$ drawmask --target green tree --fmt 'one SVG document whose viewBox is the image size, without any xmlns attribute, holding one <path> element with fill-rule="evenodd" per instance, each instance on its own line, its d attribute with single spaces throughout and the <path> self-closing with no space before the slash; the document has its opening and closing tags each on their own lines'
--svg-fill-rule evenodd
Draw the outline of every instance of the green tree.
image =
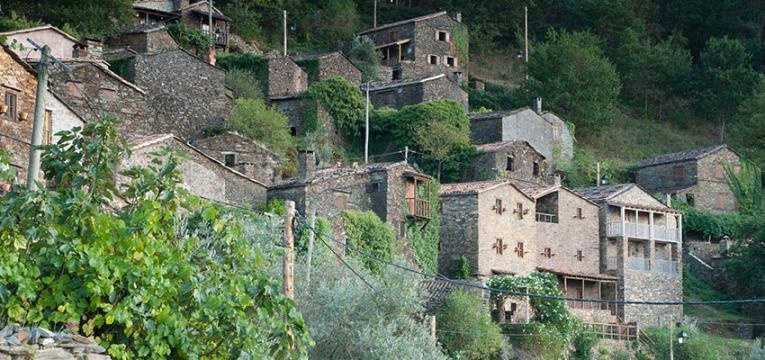
<svg viewBox="0 0 765 360">
<path fill-rule="evenodd" d="M 40 186 L 41 190 L 10 192 L 0 198 L 0 283 L 0 318 L 27 325 L 51 328 L 74 327 L 74 331 L 98 339 L 115 359 L 280 357 L 285 358 L 304 356 L 312 342 L 302 318 L 290 299 L 280 294 L 278 283 L 270 279 L 260 267 L 264 260 L 253 239 L 242 235 L 242 223 L 226 210 L 213 207 L 185 194 L 177 185 L 181 179 L 178 171 L 179 155 L 169 148 L 158 151 L 148 167 L 127 169 L 122 175 L 127 179 L 120 190 L 114 182 L 117 166 L 129 149 L 117 133 L 116 120 L 106 117 L 103 121 L 87 124 L 84 129 L 61 133 L 59 143 L 44 147 L 42 168 L 50 187 Z M 126 204 L 118 209 L 112 206 L 117 197 Z"/>
<path fill-rule="evenodd" d="M 226 72 L 225 82 L 226 86 L 232 90 L 233 94 L 236 99 L 262 99 L 263 95 L 261 89 L 259 80 L 256 74 L 250 71 L 237 68 L 234 68 Z"/>
<path fill-rule="evenodd" d="M 493 322 L 482 299 L 478 294 L 460 289 L 455 289 L 437 314 L 436 333 L 439 341 L 451 356 L 460 359 L 494 359 L 499 358 L 499 354 L 504 345 L 502 340 L 500 327 Z"/>
<path fill-rule="evenodd" d="M 755 94 L 761 82 L 761 75 L 754 70 L 751 65 L 751 55 L 740 41 L 726 37 L 720 38 L 709 38 L 700 56 L 700 62 L 694 86 L 695 90 L 694 96 L 696 107 L 700 113 L 718 122 L 720 126 L 720 140 L 725 141 L 726 124 L 742 102 Z"/>
<path fill-rule="evenodd" d="M 365 100 L 362 96 L 358 88 L 343 78 L 335 76 L 321 81 L 310 86 L 307 95 L 312 98 L 318 101 L 334 120 L 335 128 L 348 139 L 352 139 L 359 136 L 363 127 L 365 112 Z"/>
<path fill-rule="evenodd" d="M 530 58 L 528 70 L 530 79 L 526 82 L 522 90 L 532 97 L 539 96 L 543 98 L 548 107 L 575 124 L 580 133 L 599 130 L 611 122 L 618 112 L 616 106 L 621 84 L 613 65 L 604 57 L 597 37 L 587 32 L 571 32 L 550 30 L 546 42 L 534 45 L 534 56 Z"/>
<path fill-rule="evenodd" d="M 765 169 L 765 149 L 762 144 L 765 144 L 765 93 L 760 93 L 755 96 L 744 101 L 737 109 L 731 128 L 730 140 L 740 152 L 757 165 L 761 169 Z"/>
<path fill-rule="evenodd" d="M 460 128 L 456 124 L 439 121 L 435 119 L 431 119 L 425 124 L 419 127 L 415 131 L 417 148 L 438 163 L 437 177 L 440 182 L 441 174 L 441 167 L 443 163 L 450 160 L 462 149 L 470 146 L 470 140 L 469 133 Z"/>
<path fill-rule="evenodd" d="M 363 75 L 363 81 L 373 81 L 381 79 L 379 68 L 382 55 L 377 50 L 373 41 L 368 36 L 356 36 L 353 40 L 349 54 L 349 58 L 353 64 L 361 70 Z"/>
<path fill-rule="evenodd" d="M 231 115 L 227 122 L 227 126 L 236 131 L 264 145 L 272 151 L 285 157 L 294 146 L 293 140 L 289 130 L 288 118 L 277 109 L 268 106 L 261 99 L 239 99 L 235 100 Z"/>
<path fill-rule="evenodd" d="M 69 24 L 84 36 L 103 39 L 115 34 L 123 27 L 132 24 L 134 20 L 133 0 L 40 0 L 36 1 L 18 0 L 8 0 L 3 3 L 3 11 L 13 11 L 30 19 L 36 19 L 63 28 Z"/>
<path fill-rule="evenodd" d="M 381 259 L 392 260 L 396 250 L 396 238 L 391 226 L 383 222 L 374 212 L 370 211 L 363 212 L 350 210 L 342 212 L 343 227 L 347 237 L 348 244 L 357 249 Z M 387 266 L 371 258 L 364 258 L 362 263 L 373 272 L 379 273 Z M 361 256 L 361 255 L 351 250 L 350 255 Z"/>
<path fill-rule="evenodd" d="M 210 36 L 201 30 L 189 28 L 184 23 L 174 23 L 167 26 L 168 31 L 181 47 L 193 49 L 198 52 L 202 51 L 208 48 L 211 44 Z"/>
</svg>

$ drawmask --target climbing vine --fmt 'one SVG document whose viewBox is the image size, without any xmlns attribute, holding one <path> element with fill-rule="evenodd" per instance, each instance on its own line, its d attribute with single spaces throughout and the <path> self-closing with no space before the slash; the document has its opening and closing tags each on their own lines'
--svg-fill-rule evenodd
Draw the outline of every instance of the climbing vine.
<svg viewBox="0 0 765 360">
<path fill-rule="evenodd" d="M 167 25 L 167 29 L 170 34 L 178 43 L 181 47 L 188 48 L 192 48 L 198 51 L 208 48 L 211 43 L 210 36 L 201 30 L 188 28 L 183 23 L 175 23 Z"/>
<path fill-rule="evenodd" d="M 370 211 L 363 212 L 350 210 L 342 212 L 343 223 L 343 227 L 347 236 L 348 244 L 364 253 L 369 254 L 381 259 L 392 260 L 396 251 L 396 238 L 392 228 L 381 220 L 374 212 Z M 357 256 L 362 257 L 362 261 L 370 271 L 379 274 L 385 269 L 386 265 L 376 260 L 365 257 L 351 250 L 350 254 Z"/>
<path fill-rule="evenodd" d="M 346 80 L 340 77 L 332 77 L 314 84 L 309 87 L 308 96 L 318 101 L 334 120 L 335 126 L 338 131 L 347 138 L 351 138 L 357 136 L 362 128 L 365 114 L 365 107 L 364 100 L 359 89 Z"/>
<path fill-rule="evenodd" d="M 410 240 L 415 260 L 422 270 L 429 273 L 437 273 L 438 246 L 440 237 L 439 232 L 439 227 L 440 223 L 439 216 L 439 185 L 434 179 L 430 186 L 430 194 L 427 193 L 427 186 L 422 186 L 417 189 L 418 194 L 418 198 L 425 198 L 429 199 L 430 205 L 430 219 L 424 226 L 421 220 L 407 219 L 406 230 L 407 239 Z M 408 206 L 405 202 L 405 214 L 408 210 Z"/>
<path fill-rule="evenodd" d="M 247 71 L 254 74 L 262 82 L 267 79 L 269 62 L 268 58 L 247 53 L 242 55 L 222 54 L 217 55 L 216 60 L 216 65 L 226 70 L 230 70 L 237 69 Z"/>
<path fill-rule="evenodd" d="M 464 24 L 459 24 L 453 28 L 452 33 L 452 39 L 454 42 L 456 53 L 462 65 L 460 66 L 466 67 L 469 61 L 469 39 L 467 30 Z"/>
</svg>

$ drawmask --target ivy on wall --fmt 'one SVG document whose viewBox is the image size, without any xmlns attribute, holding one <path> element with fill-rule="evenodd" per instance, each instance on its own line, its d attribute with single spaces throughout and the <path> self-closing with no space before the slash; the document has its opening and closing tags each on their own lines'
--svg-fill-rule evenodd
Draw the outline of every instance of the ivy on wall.
<svg viewBox="0 0 765 360">
<path fill-rule="evenodd" d="M 363 125 L 365 113 L 364 99 L 361 94 L 360 90 L 344 79 L 340 77 L 332 77 L 313 84 L 309 88 L 307 96 L 317 100 L 330 115 L 334 119 L 335 127 L 341 134 L 347 138 L 352 138 L 360 134 Z"/>
<path fill-rule="evenodd" d="M 313 83 L 319 81 L 319 61 L 316 59 L 308 59 L 304 60 L 299 60 L 294 62 L 307 73 L 309 83 Z"/>
<path fill-rule="evenodd" d="M 417 190 L 418 194 L 418 198 L 425 198 L 429 199 L 431 216 L 430 221 L 423 226 L 422 220 L 418 221 L 411 219 L 407 219 L 406 230 L 406 236 L 410 241 L 415 260 L 422 270 L 429 273 L 436 273 L 438 265 L 438 248 L 440 237 L 439 229 L 440 225 L 439 212 L 439 185 L 434 179 L 430 186 L 430 194 L 427 193 L 427 185 L 419 186 Z M 404 202 L 404 211 L 408 213 L 408 206 Z"/>
<path fill-rule="evenodd" d="M 392 260 L 396 251 L 396 238 L 392 228 L 381 220 L 374 212 L 370 211 L 362 212 L 358 211 L 349 210 L 342 213 L 343 223 L 343 227 L 347 236 L 347 241 L 349 245 L 367 254 L 370 254 L 380 259 Z M 386 265 L 378 261 L 361 255 L 351 251 L 350 254 L 362 257 L 362 261 L 369 270 L 378 274 L 382 273 Z"/>
<path fill-rule="evenodd" d="M 453 28 L 451 36 L 455 46 L 456 52 L 462 67 L 467 67 L 469 60 L 469 39 L 468 32 L 465 25 L 460 23 Z"/>
<path fill-rule="evenodd" d="M 269 62 L 268 58 L 251 54 L 236 55 L 226 54 L 218 54 L 216 58 L 216 65 L 226 70 L 238 69 L 248 71 L 255 74 L 255 75 L 263 84 L 265 79 L 267 79 Z"/>
</svg>

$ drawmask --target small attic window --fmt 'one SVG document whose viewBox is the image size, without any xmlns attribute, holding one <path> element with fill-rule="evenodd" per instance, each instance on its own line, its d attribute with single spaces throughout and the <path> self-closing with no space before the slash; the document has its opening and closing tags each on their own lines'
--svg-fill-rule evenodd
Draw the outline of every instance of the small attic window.
<svg viewBox="0 0 765 360">
<path fill-rule="evenodd" d="M 534 162 L 533 165 L 533 175 L 535 176 L 539 176 L 540 174 L 540 166 L 538 162 Z"/>
<path fill-rule="evenodd" d="M 439 41 L 449 41 L 449 34 L 447 31 L 443 31 L 440 30 L 436 31 L 436 40 Z"/>
<path fill-rule="evenodd" d="M 229 167 L 233 167 L 235 165 L 236 161 L 236 155 L 231 153 L 227 154 L 224 154 L 224 161 L 225 165 Z"/>
<path fill-rule="evenodd" d="M 506 171 L 513 171 L 514 169 L 514 160 L 512 156 L 508 156 L 507 159 Z"/>
</svg>

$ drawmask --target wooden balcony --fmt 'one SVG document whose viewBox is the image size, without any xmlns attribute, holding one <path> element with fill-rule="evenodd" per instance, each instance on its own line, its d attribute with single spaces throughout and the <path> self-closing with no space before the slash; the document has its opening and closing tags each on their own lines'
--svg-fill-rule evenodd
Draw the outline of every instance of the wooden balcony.
<svg viewBox="0 0 765 360">
<path fill-rule="evenodd" d="M 408 211 L 407 215 L 416 219 L 425 220 L 430 220 L 431 216 L 430 206 L 430 202 L 426 199 L 412 198 L 407 198 Z"/>
</svg>

